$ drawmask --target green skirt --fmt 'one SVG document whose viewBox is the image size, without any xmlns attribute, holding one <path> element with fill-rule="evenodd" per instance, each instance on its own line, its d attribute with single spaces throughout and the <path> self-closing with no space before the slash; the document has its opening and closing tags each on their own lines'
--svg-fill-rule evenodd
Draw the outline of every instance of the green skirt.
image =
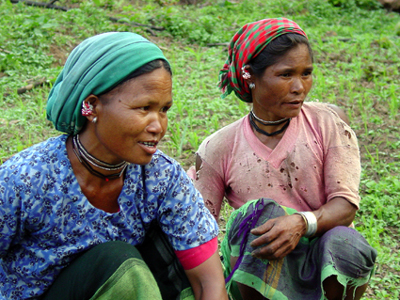
<svg viewBox="0 0 400 300">
<path fill-rule="evenodd" d="M 318 238 L 301 238 L 296 248 L 288 255 L 282 259 L 271 261 L 254 258 L 250 255 L 254 249 L 249 245 L 257 236 L 251 235 L 250 230 L 264 223 L 268 220 L 281 216 L 294 214 L 296 210 L 280 206 L 273 200 L 261 198 L 247 203 L 232 213 L 227 225 L 226 234 L 221 246 L 228 292 L 234 300 L 242 300 L 241 296 L 236 284 L 238 282 L 253 288 L 265 297 L 271 300 L 296 299 L 324 300 L 323 281 L 330 276 L 337 276 L 338 281 L 345 287 L 352 286 L 358 287 L 368 282 L 373 273 L 377 253 L 359 233 L 354 229 L 342 226 L 335 227 Z M 235 266 L 231 268 L 230 261 L 230 256 L 239 257 Z"/>
</svg>

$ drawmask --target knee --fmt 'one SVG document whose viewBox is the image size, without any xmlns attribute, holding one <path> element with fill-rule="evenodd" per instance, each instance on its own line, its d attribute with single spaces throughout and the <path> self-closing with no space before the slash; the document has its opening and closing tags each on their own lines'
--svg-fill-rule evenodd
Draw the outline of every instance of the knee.
<svg viewBox="0 0 400 300">
<path fill-rule="evenodd" d="M 356 230 L 352 228 L 344 226 L 338 226 L 333 228 L 328 231 L 321 237 L 321 241 L 325 244 L 333 246 L 340 246 L 343 250 L 344 248 L 355 249 L 370 249 L 374 250 L 369 244 L 363 236 Z"/>
<path fill-rule="evenodd" d="M 122 265 L 131 258 L 141 258 L 140 254 L 135 247 L 126 243 L 113 241 L 97 245 L 82 253 L 76 258 L 65 268 L 60 273 L 47 293 L 44 299 L 89 299 L 118 269 Z M 61 290 L 64 293 L 62 297 L 59 296 Z"/>
<path fill-rule="evenodd" d="M 360 237 L 363 238 L 355 229 L 349 227 L 343 226 L 337 226 L 327 231 L 322 237 L 322 239 L 329 240 L 337 240 L 335 239 L 349 240 Z"/>
<path fill-rule="evenodd" d="M 322 258 L 322 260 L 329 259 L 335 266 L 340 271 L 353 277 L 367 277 L 373 269 L 377 254 L 376 250 L 370 246 L 363 236 L 354 229 L 343 226 L 338 226 L 326 232 L 320 239 L 320 248 L 322 248 L 326 251 L 320 251 L 327 253 L 326 250 L 331 254 L 329 258 Z"/>
<path fill-rule="evenodd" d="M 82 255 L 85 256 L 91 257 L 100 264 L 95 264 L 106 268 L 113 267 L 117 267 L 125 261 L 130 258 L 137 258 L 142 259 L 141 255 L 135 246 L 119 241 L 112 241 L 97 245 L 89 250 Z"/>
</svg>

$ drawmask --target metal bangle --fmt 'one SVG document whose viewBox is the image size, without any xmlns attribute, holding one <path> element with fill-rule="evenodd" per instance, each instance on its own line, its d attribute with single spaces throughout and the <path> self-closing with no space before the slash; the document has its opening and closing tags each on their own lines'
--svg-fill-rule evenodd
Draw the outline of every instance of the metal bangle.
<svg viewBox="0 0 400 300">
<path fill-rule="evenodd" d="M 313 212 L 307 211 L 303 212 L 296 212 L 296 214 L 298 214 L 302 216 L 306 223 L 306 232 L 304 236 L 308 238 L 314 236 L 317 231 L 317 220 Z"/>
</svg>

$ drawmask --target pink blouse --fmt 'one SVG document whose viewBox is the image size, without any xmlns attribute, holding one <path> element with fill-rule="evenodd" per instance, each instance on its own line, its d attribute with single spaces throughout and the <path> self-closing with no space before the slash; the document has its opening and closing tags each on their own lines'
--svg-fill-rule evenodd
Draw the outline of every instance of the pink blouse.
<svg viewBox="0 0 400 300">
<path fill-rule="evenodd" d="M 291 120 L 290 124 L 279 143 L 273 150 L 264 145 L 253 132 L 247 116 L 221 129 L 205 139 L 199 148 L 198 153 L 202 160 L 202 165 L 197 174 L 193 174 L 195 187 L 200 191 L 207 206 L 216 218 L 219 215 L 223 199 L 225 196 L 232 207 L 238 208 L 249 200 L 257 199 L 263 197 L 273 199 L 281 205 L 304 211 L 315 210 L 335 197 L 343 197 L 358 208 L 360 199 L 358 193 L 361 169 L 358 144 L 356 136 L 352 129 L 326 104 L 320 103 L 305 103 L 299 115 Z"/>
</svg>

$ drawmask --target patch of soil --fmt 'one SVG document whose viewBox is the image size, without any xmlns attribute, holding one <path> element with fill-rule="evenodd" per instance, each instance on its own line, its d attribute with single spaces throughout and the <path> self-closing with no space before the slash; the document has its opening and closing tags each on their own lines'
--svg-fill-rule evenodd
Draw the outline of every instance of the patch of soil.
<svg viewBox="0 0 400 300">
<path fill-rule="evenodd" d="M 53 44 L 51 44 L 50 47 L 50 55 L 52 55 L 54 59 L 53 66 L 54 67 L 63 66 L 65 63 L 69 54 L 73 49 L 76 45 L 65 45 L 61 46 Z"/>
<path fill-rule="evenodd" d="M 390 11 L 395 11 L 400 12 L 400 0 L 378 0 L 384 7 L 385 8 Z"/>
</svg>

